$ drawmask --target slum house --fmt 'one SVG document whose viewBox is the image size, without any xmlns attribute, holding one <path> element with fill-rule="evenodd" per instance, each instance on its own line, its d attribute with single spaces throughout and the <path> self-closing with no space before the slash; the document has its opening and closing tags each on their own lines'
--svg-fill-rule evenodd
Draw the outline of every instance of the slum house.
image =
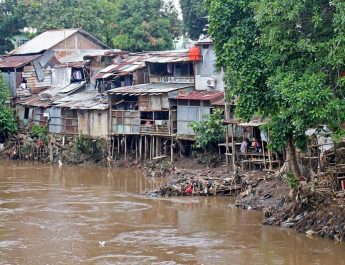
<svg viewBox="0 0 345 265">
<path fill-rule="evenodd" d="M 58 59 L 70 54 L 79 49 L 109 49 L 109 47 L 82 29 L 66 29 L 62 30 L 49 30 L 39 35 L 15 49 L 11 51 L 8 55 L 0 57 L 1 71 L 10 88 L 12 97 L 21 96 L 29 96 L 38 93 L 44 89 L 50 87 L 51 83 L 51 67 L 58 63 Z"/>
<path fill-rule="evenodd" d="M 54 101 L 85 89 L 94 90 L 94 88 L 90 82 L 93 77 L 90 74 L 92 69 L 90 66 L 90 60 L 85 60 L 85 56 L 103 56 L 108 50 L 93 50 L 79 50 L 67 56 L 60 59 L 61 63 L 57 64 L 51 69 L 52 77 L 52 82 L 51 87 L 38 94 L 32 96 L 23 100 L 18 100 L 17 109 L 18 117 L 21 128 L 25 127 L 29 129 L 32 124 L 42 125 L 42 126 L 52 123 L 50 122 L 59 122 L 60 119 L 56 116 L 62 115 L 66 115 L 69 117 L 74 117 L 74 111 L 68 111 L 62 112 L 56 108 L 52 109 L 49 108 Z M 48 133 L 61 133 L 59 129 L 55 126 L 48 126 Z M 52 120 L 46 119 L 51 117 L 51 113 L 53 116 Z"/>
<path fill-rule="evenodd" d="M 116 141 L 118 153 L 123 146 L 124 152 L 126 157 L 127 151 L 135 146 L 137 158 L 141 159 L 149 157 L 150 159 L 161 157 L 162 147 L 166 156 L 168 139 L 172 150 L 174 138 L 177 130 L 177 113 L 175 97 L 181 93 L 187 93 L 193 90 L 193 85 L 181 83 L 180 84 L 172 83 L 150 83 L 126 87 L 116 88 L 109 90 L 110 114 L 110 134 L 112 138 L 113 146 L 113 150 Z M 127 148 L 128 143 L 132 144 Z"/>
<path fill-rule="evenodd" d="M 228 161 L 229 156 L 234 169 L 236 164 L 240 164 L 242 169 L 242 170 L 255 168 L 272 169 L 274 165 L 278 165 L 280 168 L 281 161 L 277 153 L 273 152 L 268 148 L 267 148 L 270 143 L 270 135 L 269 131 L 263 130 L 261 126 L 267 124 L 267 121 L 263 120 L 259 117 L 255 117 L 247 123 L 238 119 L 232 119 L 224 120 L 224 123 L 227 128 L 226 134 L 227 146 L 226 156 Z M 244 146 L 241 143 L 246 142 Z"/>
<path fill-rule="evenodd" d="M 150 52 L 147 56 L 146 62 L 148 67 L 149 77 L 149 83 L 176 83 L 193 84 L 193 87 L 195 82 L 194 75 L 194 66 L 195 60 L 189 56 L 189 50 L 175 50 L 177 51 L 172 51 Z"/>
<path fill-rule="evenodd" d="M 22 79 L 20 87 L 16 84 L 18 100 L 17 111 L 20 126 L 27 128 L 34 124 L 38 124 L 42 125 L 47 124 L 49 115 L 49 104 L 59 98 L 75 92 L 79 90 L 91 81 L 90 72 L 89 61 L 85 61 L 84 57 L 88 55 L 93 56 L 104 56 L 104 53 L 111 50 L 101 50 L 108 47 L 88 33 L 80 29 L 68 29 L 66 30 L 53 30 L 47 31 L 14 50 L 8 58 L 14 59 L 29 56 L 21 54 L 35 54 L 34 59 L 25 65 L 19 72 Z M 57 58 L 61 59 L 58 62 Z"/>
<path fill-rule="evenodd" d="M 76 135 L 81 136 L 107 138 L 108 134 L 108 117 L 109 113 L 108 109 L 109 107 L 107 95 L 97 93 L 96 91 L 85 91 L 80 93 L 79 93 L 62 98 L 54 102 L 51 108 L 50 113 L 49 132 L 54 133 L 68 135 Z"/>
<path fill-rule="evenodd" d="M 96 74 L 95 78 L 97 85 L 98 92 L 103 92 L 114 88 L 135 85 L 141 84 L 148 83 L 148 74 L 146 66 L 145 61 L 147 57 L 145 54 L 125 54 L 123 53 L 118 55 L 112 59 L 113 63 L 107 67 L 101 70 Z"/>
<path fill-rule="evenodd" d="M 195 133 L 191 127 L 190 128 L 190 123 L 195 122 L 199 122 L 203 120 L 206 114 L 211 114 L 214 109 L 219 107 L 223 108 L 222 102 L 224 98 L 224 92 L 208 91 L 195 91 L 185 94 L 181 94 L 174 98 L 177 100 L 177 138 L 181 140 L 195 140 Z"/>
<path fill-rule="evenodd" d="M 196 42 L 194 47 L 191 48 L 190 52 L 192 56 L 198 56 L 199 52 L 202 60 L 196 60 L 197 62 L 195 65 L 195 90 L 205 90 L 224 91 L 224 75 L 223 70 L 218 71 L 216 68 L 216 53 L 215 55 L 213 40 L 209 37 L 200 40 Z"/>
<path fill-rule="evenodd" d="M 2 76 L 7 83 L 10 90 L 10 93 L 13 98 L 20 97 L 24 97 L 29 96 L 33 94 L 38 93 L 51 85 L 51 67 L 58 62 L 53 53 L 48 51 L 43 54 L 35 55 L 29 55 L 11 56 L 7 55 L 3 56 L 0 56 L 0 71 L 2 74 Z"/>
</svg>

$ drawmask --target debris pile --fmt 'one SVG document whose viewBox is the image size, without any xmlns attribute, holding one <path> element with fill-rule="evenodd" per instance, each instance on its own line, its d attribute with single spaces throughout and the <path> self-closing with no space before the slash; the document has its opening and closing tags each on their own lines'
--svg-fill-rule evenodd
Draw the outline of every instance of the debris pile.
<svg viewBox="0 0 345 265">
<path fill-rule="evenodd" d="M 163 196 L 167 197 L 176 196 L 226 196 L 237 195 L 248 187 L 257 185 L 258 179 L 254 176 L 264 176 L 266 172 L 260 171 L 255 171 L 244 173 L 240 175 L 237 173 L 227 173 L 224 169 L 191 170 L 186 169 L 182 170 L 174 170 L 169 176 L 169 181 L 156 190 L 145 193 L 150 196 Z"/>
<path fill-rule="evenodd" d="M 334 239 L 338 241 L 345 241 L 345 193 L 342 191 L 338 192 L 312 191 L 309 189 L 303 188 L 299 188 L 282 208 L 273 210 L 272 212 L 266 210 L 264 224 L 273 225 L 278 225 L 284 227 L 293 228 L 300 232 L 305 233 L 309 236 L 317 235 L 325 238 Z"/>
</svg>

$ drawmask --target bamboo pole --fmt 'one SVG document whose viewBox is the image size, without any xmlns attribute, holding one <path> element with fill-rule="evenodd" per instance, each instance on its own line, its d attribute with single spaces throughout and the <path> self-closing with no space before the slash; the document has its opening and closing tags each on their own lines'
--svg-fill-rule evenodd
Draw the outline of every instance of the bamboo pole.
<svg viewBox="0 0 345 265">
<path fill-rule="evenodd" d="M 144 153 L 144 160 L 146 163 L 147 157 L 147 146 L 148 148 L 147 143 L 147 137 L 145 134 L 144 138 L 145 136 L 145 140 Z"/>
<path fill-rule="evenodd" d="M 268 146 L 269 165 L 269 169 L 272 170 L 272 154 L 270 149 Z M 267 136 L 267 143 L 269 146 L 270 140 L 270 131 L 268 127 Z"/>
<path fill-rule="evenodd" d="M 125 159 L 127 159 L 127 136 L 124 136 L 124 140 L 125 144 L 124 142 L 125 150 Z"/>
<path fill-rule="evenodd" d="M 235 144 L 234 133 L 235 135 L 234 128 L 234 124 L 232 124 L 232 167 L 234 172 L 236 170 L 235 159 L 236 152 L 235 148 Z"/>
<path fill-rule="evenodd" d="M 173 145 L 173 137 L 171 137 L 170 154 L 171 152 L 171 163 L 175 162 L 174 161 Z"/>
<path fill-rule="evenodd" d="M 119 155 L 120 153 L 120 138 L 118 134 L 117 139 L 117 148 L 118 150 L 117 151 Z"/>
<path fill-rule="evenodd" d="M 139 159 L 141 162 L 142 158 L 142 136 L 141 134 L 139 141 Z"/>
</svg>

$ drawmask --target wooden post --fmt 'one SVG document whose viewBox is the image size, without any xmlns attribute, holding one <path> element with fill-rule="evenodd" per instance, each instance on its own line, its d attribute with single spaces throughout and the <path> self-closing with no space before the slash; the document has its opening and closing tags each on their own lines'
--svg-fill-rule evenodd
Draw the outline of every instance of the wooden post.
<svg viewBox="0 0 345 265">
<path fill-rule="evenodd" d="M 271 151 L 269 147 L 270 139 L 270 131 L 268 127 L 267 134 L 267 142 L 268 148 L 269 164 L 269 169 L 272 170 L 272 156 Z"/>
<path fill-rule="evenodd" d="M 160 156 L 161 154 L 161 139 L 158 135 L 156 138 L 156 156 Z"/>
<path fill-rule="evenodd" d="M 147 146 L 148 148 L 147 143 L 147 137 L 145 134 L 144 138 L 145 136 L 145 140 L 144 153 L 144 160 L 146 163 L 147 157 Z"/>
<path fill-rule="evenodd" d="M 120 153 L 120 137 L 118 134 L 117 139 L 117 148 L 118 150 L 117 149 L 119 155 Z"/>
<path fill-rule="evenodd" d="M 175 162 L 174 161 L 173 145 L 173 137 L 171 137 L 171 144 L 170 148 L 171 158 L 171 163 Z"/>
<path fill-rule="evenodd" d="M 149 155 L 151 161 L 152 158 L 152 147 L 153 141 L 152 140 L 153 136 L 152 135 L 149 139 L 150 151 L 150 157 Z"/>
<path fill-rule="evenodd" d="M 125 152 L 125 159 L 127 159 L 127 136 L 124 136 L 124 140 Z"/>
<path fill-rule="evenodd" d="M 267 169 L 266 164 L 266 160 L 264 146 L 263 141 L 261 138 L 261 143 L 262 151 L 264 162 L 264 168 Z"/>
<path fill-rule="evenodd" d="M 111 154 L 112 160 L 114 157 L 114 153 L 115 143 L 115 139 L 112 135 L 111 137 L 112 145 L 112 149 Z"/>
<path fill-rule="evenodd" d="M 141 134 L 139 141 L 139 159 L 141 162 L 142 158 L 142 136 Z"/>
<path fill-rule="evenodd" d="M 136 158 L 136 162 L 138 162 L 138 139 L 136 135 L 135 138 L 135 148 Z"/>
<path fill-rule="evenodd" d="M 234 133 L 235 134 L 234 128 L 234 124 L 232 124 L 232 167 L 234 172 L 236 170 L 235 159 L 236 152 L 235 145 Z"/>
</svg>

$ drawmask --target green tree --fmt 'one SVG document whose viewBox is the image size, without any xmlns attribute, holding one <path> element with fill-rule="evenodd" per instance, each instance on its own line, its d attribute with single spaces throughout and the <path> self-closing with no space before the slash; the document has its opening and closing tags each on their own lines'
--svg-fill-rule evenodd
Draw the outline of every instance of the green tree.
<svg viewBox="0 0 345 265">
<path fill-rule="evenodd" d="M 117 8 L 114 14 L 113 36 L 113 45 L 117 48 L 125 50 L 136 51 L 161 50 L 173 48 L 173 40 L 180 35 L 180 22 L 178 19 L 178 14 L 171 1 L 165 3 L 161 0 L 148 0 L 144 1 L 140 0 L 118 0 L 116 4 Z"/>
<path fill-rule="evenodd" d="M 189 38 L 196 40 L 200 37 L 201 34 L 205 33 L 204 30 L 208 22 L 207 17 L 207 10 L 205 5 L 204 0 L 180 0 L 180 3 L 182 12 L 183 22 L 184 28 Z"/>
<path fill-rule="evenodd" d="M 295 152 L 295 142 L 301 143 L 306 129 L 323 124 L 328 124 L 334 132 L 338 132 L 345 118 L 344 90 L 345 78 L 340 76 L 344 69 L 345 19 L 345 5 L 343 1 L 307 0 L 258 0 L 254 1 L 216 0 L 207 0 L 210 16 L 210 31 L 215 42 L 218 65 L 225 68 L 227 88 L 227 94 L 230 98 L 235 95 L 240 96 L 236 111 L 239 116 L 247 120 L 255 114 L 270 118 L 269 126 L 271 133 L 272 148 L 279 150 L 288 147 L 289 160 L 291 169 L 296 176 L 300 175 Z"/>
<path fill-rule="evenodd" d="M 19 32 L 19 30 L 25 25 L 25 21 L 21 13 L 21 9 L 22 5 L 19 4 L 17 0 L 2 0 L 0 3 L 0 54 L 2 54 L 13 49 L 13 46 L 10 40 L 11 37 Z"/>
<path fill-rule="evenodd" d="M 213 113 L 204 115 L 203 120 L 199 122 L 193 122 L 188 125 L 194 130 L 196 136 L 195 147 L 200 148 L 206 149 L 210 145 L 218 143 L 220 140 L 224 139 L 225 135 L 225 128 L 223 124 L 224 119 L 222 110 L 216 109 Z"/>
<path fill-rule="evenodd" d="M 17 127 L 16 123 L 12 109 L 6 106 L 7 102 L 9 99 L 9 90 L 6 83 L 5 82 L 2 78 L 1 74 L 0 76 L 0 138 L 2 139 L 6 139 L 10 133 L 15 133 L 17 129 Z"/>
<path fill-rule="evenodd" d="M 39 34 L 40 33 L 49 29 L 64 28 L 82 28 L 106 43 L 111 44 L 111 38 L 110 34 L 112 25 L 112 16 L 115 6 L 115 0 L 96 0 L 98 1 L 90 0 L 33 0 L 29 1 L 23 14 L 30 27 L 37 28 Z"/>
</svg>

